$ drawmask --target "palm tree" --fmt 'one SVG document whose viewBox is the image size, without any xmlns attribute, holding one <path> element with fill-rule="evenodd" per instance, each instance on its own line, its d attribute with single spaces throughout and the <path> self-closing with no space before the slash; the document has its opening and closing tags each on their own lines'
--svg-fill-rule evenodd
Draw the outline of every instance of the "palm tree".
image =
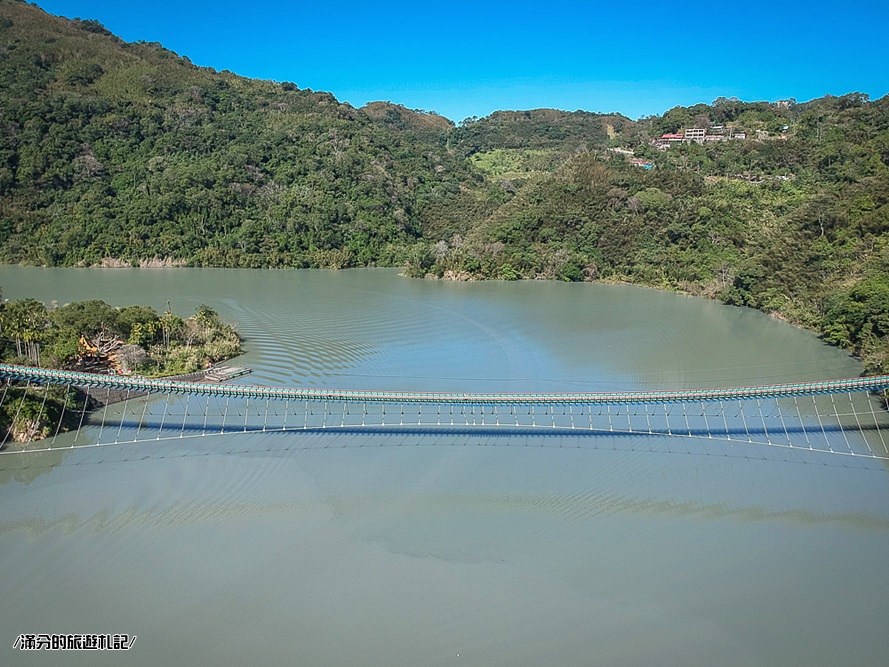
<svg viewBox="0 0 889 667">
<path fill-rule="evenodd" d="M 25 353 L 31 362 L 40 365 L 40 344 L 44 339 L 48 322 L 46 307 L 40 302 L 31 298 L 10 302 L 3 310 L 3 331 L 15 339 L 17 355 L 21 356 Z"/>
</svg>

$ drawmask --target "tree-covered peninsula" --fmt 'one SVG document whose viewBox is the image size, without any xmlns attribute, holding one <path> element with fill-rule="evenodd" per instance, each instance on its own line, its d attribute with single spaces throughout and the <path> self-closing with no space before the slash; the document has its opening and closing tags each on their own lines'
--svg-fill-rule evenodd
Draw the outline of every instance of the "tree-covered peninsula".
<svg viewBox="0 0 889 667">
<path fill-rule="evenodd" d="M 100 300 L 77 302 L 50 308 L 33 298 L 0 303 L 0 361 L 5 362 L 90 372 L 163 376 L 193 373 L 241 353 L 241 340 L 236 330 L 209 307 L 202 305 L 189 318 L 181 318 L 168 309 L 162 314 L 147 306 L 114 307 Z M 4 400 L 0 404 L 0 440 L 30 440 L 42 438 L 55 428 L 73 426 L 62 420 L 73 418 L 88 398 L 80 392 L 59 387 L 33 389 L 12 385 L 4 387 Z"/>
<path fill-rule="evenodd" d="M 544 279 L 621 281 L 677 289 L 761 310 L 813 330 L 862 357 L 869 371 L 889 371 L 889 97 L 873 101 L 857 93 L 808 101 L 745 102 L 726 98 L 634 121 L 621 115 L 549 110 L 503 111 L 455 124 L 439 116 L 380 101 L 358 109 L 290 82 L 257 81 L 197 66 L 156 44 L 122 42 L 94 20 L 63 20 L 17 0 L 0 0 L 0 250 L 4 261 L 43 265 L 170 265 L 258 267 L 404 266 L 410 276 L 456 279 Z"/>
</svg>

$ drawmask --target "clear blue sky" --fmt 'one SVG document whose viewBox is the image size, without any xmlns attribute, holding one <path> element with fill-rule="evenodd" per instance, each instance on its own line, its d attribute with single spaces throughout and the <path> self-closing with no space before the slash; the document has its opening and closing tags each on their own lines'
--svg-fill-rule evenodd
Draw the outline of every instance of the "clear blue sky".
<svg viewBox="0 0 889 667">
<path fill-rule="evenodd" d="M 547 107 L 602 112 L 618 111 L 632 117 L 662 113 L 672 107 L 734 96 L 748 101 L 793 98 L 802 101 L 827 94 L 866 93 L 874 100 L 889 93 L 889 2 L 881 0 L 762 2 L 731 3 L 701 2 L 678 3 L 606 1 L 493 2 L 454 0 L 447 3 L 337 0 L 313 2 L 200 0 L 129 2 L 122 0 L 37 0 L 46 11 L 68 17 L 95 18 L 126 41 L 156 41 L 198 64 L 257 78 L 295 82 L 299 87 L 330 92 L 357 107 L 374 100 L 388 100 L 413 108 L 433 110 L 456 121 L 498 110 Z"/>
</svg>

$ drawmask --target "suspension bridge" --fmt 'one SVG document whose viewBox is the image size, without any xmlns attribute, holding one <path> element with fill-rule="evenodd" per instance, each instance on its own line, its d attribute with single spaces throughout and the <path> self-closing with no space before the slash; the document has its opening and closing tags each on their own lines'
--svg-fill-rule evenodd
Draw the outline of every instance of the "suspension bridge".
<svg viewBox="0 0 889 667">
<path fill-rule="evenodd" d="M 889 389 L 889 376 L 881 376 L 741 387 L 664 391 L 545 393 L 464 393 L 345 390 L 212 383 L 126 377 L 0 364 L 1 404 L 10 425 L 2 432 L 2 455 L 54 450 L 65 447 L 100 447 L 127 443 L 241 433 L 341 430 L 374 431 L 400 429 L 561 433 L 692 438 L 889 460 L 889 413 L 881 393 Z"/>
</svg>

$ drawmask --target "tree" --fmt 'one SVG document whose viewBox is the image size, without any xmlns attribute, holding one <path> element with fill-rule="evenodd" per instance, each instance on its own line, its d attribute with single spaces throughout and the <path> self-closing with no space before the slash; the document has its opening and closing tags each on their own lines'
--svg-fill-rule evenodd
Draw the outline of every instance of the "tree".
<svg viewBox="0 0 889 667">
<path fill-rule="evenodd" d="M 88 337 L 94 337 L 103 332 L 118 334 L 120 327 L 120 314 L 118 310 L 101 300 L 89 300 L 85 301 L 70 303 L 50 311 L 50 317 L 54 324 L 62 328 L 73 330 Z"/>
<path fill-rule="evenodd" d="M 32 363 L 40 365 L 40 344 L 44 341 L 48 324 L 46 307 L 40 302 L 34 299 L 29 298 L 10 302 L 3 310 L 3 331 L 14 339 L 18 356 L 27 356 Z"/>
<path fill-rule="evenodd" d="M 181 330 L 183 324 L 183 320 L 172 312 L 168 303 L 168 309 L 160 316 L 160 324 L 162 335 L 163 344 L 166 349 L 169 349 L 171 342 Z"/>
</svg>

